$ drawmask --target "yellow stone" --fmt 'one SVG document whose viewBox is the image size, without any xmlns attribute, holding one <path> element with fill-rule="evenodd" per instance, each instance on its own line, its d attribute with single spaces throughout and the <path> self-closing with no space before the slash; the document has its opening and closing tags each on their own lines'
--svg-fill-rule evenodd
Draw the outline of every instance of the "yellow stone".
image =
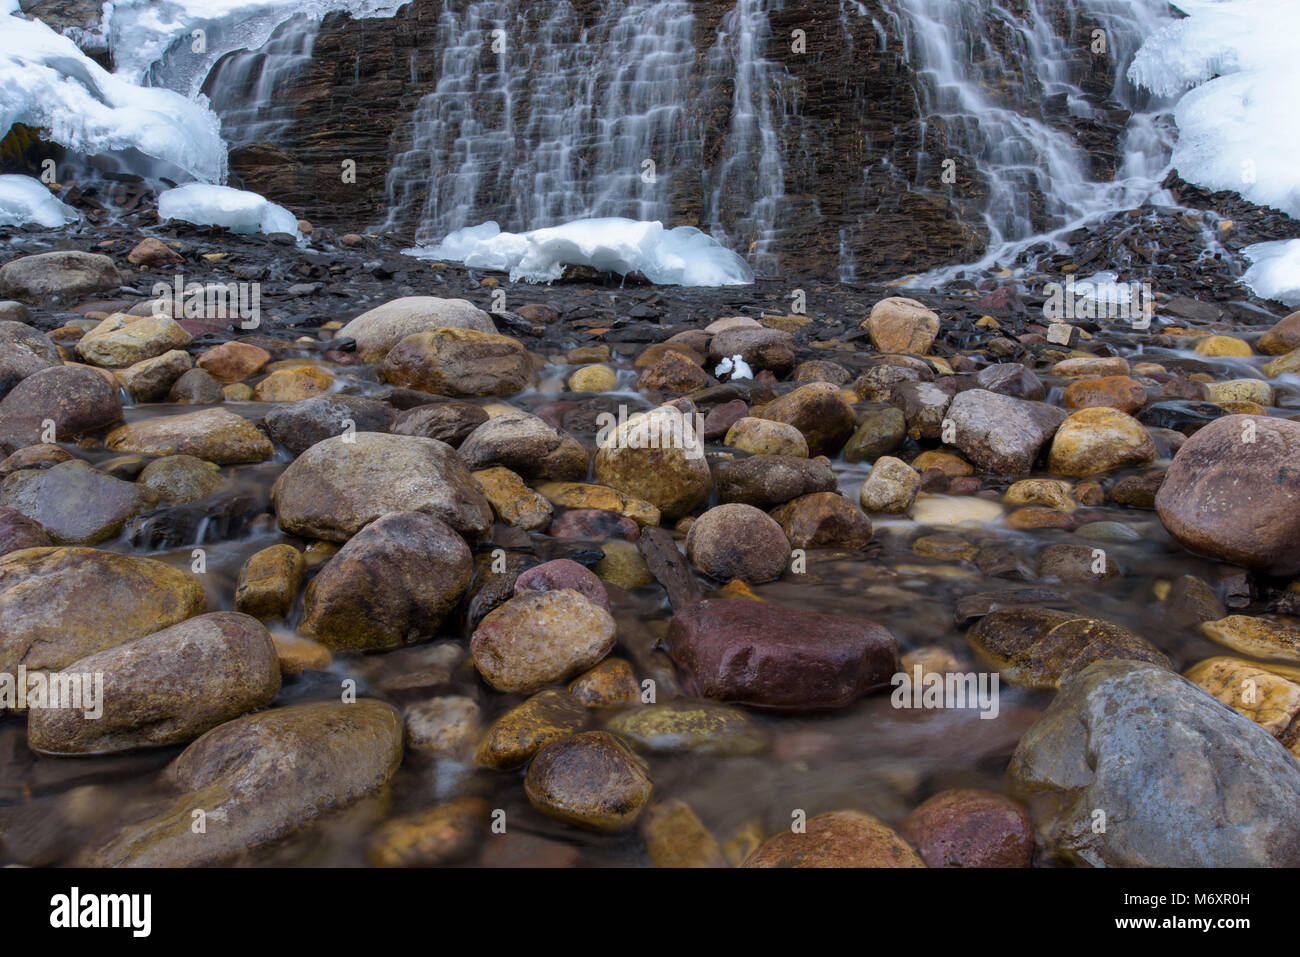
<svg viewBox="0 0 1300 957">
<path fill-rule="evenodd" d="M 495 467 L 472 472 L 472 478 L 486 497 L 500 520 L 506 523 L 525 530 L 539 530 L 549 526 L 552 516 L 552 508 L 544 497 L 531 489 L 518 474 L 504 467 Z"/>
<path fill-rule="evenodd" d="M 973 475 L 974 470 L 973 466 L 960 456 L 953 453 L 933 450 L 920 453 L 911 463 L 913 469 L 921 473 L 933 468 L 937 468 L 950 478 Z"/>
<path fill-rule="evenodd" d="M 1271 378 L 1284 374 L 1300 373 L 1300 348 L 1289 352 L 1267 363 L 1263 368 L 1264 374 Z"/>
<path fill-rule="evenodd" d="M 1195 352 L 1202 355 L 1220 357 L 1245 357 L 1253 354 L 1250 345 L 1243 340 L 1235 337 L 1220 335 L 1213 335 L 1201 340 L 1196 344 Z"/>
<path fill-rule="evenodd" d="M 1217 621 L 1204 622 L 1199 626 L 1201 631 L 1214 641 L 1237 652 L 1262 658 L 1279 658 L 1284 660 L 1300 662 L 1300 630 L 1269 619 L 1242 615 L 1233 615 Z"/>
<path fill-rule="evenodd" d="M 725 598 L 745 599 L 759 601 L 765 600 L 760 597 L 743 581 L 739 579 L 733 579 L 719 590 L 720 595 Z"/>
<path fill-rule="evenodd" d="M 594 567 L 595 574 L 602 580 L 626 589 L 641 587 L 655 583 L 656 579 L 648 567 L 637 546 L 627 541 L 614 540 L 606 543 L 601 547 L 605 557 Z"/>
<path fill-rule="evenodd" d="M 607 486 L 573 482 L 548 482 L 538 486 L 537 491 L 553 504 L 568 508 L 592 508 L 616 512 L 632 519 L 642 526 L 657 526 L 660 521 L 659 509 L 647 502 L 627 495 Z"/>
<path fill-rule="evenodd" d="M 1042 479 L 1027 479 L 1016 482 L 1009 486 L 1003 498 L 1004 503 L 1011 505 L 1041 505 L 1067 512 L 1074 512 L 1078 507 L 1078 503 L 1075 499 L 1073 486 L 1068 482 L 1060 480 Z"/>
<path fill-rule="evenodd" d="M 291 368 L 277 369 L 256 385 L 253 396 L 259 401 L 276 402 L 290 402 L 310 398 L 327 391 L 333 383 L 333 376 L 328 372 L 316 366 L 302 365 Z"/>
<path fill-rule="evenodd" d="M 577 370 L 571 375 L 568 381 L 568 388 L 574 392 L 606 392 L 615 388 L 617 381 L 617 375 L 612 369 L 603 365 L 591 365 Z"/>
<path fill-rule="evenodd" d="M 1237 379 L 1220 382 L 1211 382 L 1206 385 L 1206 397 L 1208 401 L 1218 403 L 1239 401 L 1252 402 L 1262 405 L 1270 405 L 1272 398 L 1272 388 L 1261 379 Z"/>
<path fill-rule="evenodd" d="M 1219 700 L 1233 708 L 1263 727 L 1276 737 L 1286 731 L 1300 709 L 1300 684 L 1272 672 L 1253 662 L 1227 656 L 1220 656 L 1201 661 L 1185 671 L 1185 677 L 1203 688 Z"/>
</svg>

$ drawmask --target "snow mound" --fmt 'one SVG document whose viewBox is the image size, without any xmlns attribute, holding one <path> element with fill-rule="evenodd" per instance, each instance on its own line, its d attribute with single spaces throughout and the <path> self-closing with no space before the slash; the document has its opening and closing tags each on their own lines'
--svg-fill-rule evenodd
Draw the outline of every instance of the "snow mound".
<svg viewBox="0 0 1300 957">
<path fill-rule="evenodd" d="M 458 261 L 470 267 L 509 272 L 511 281 L 550 282 L 560 278 L 566 265 L 578 265 L 623 275 L 639 271 L 653 283 L 665 285 L 702 286 L 742 285 L 754 282 L 753 272 L 741 257 L 698 229 L 686 226 L 667 229 L 659 222 L 610 217 L 580 220 L 519 234 L 502 232 L 495 221 L 451 232 L 440 244 L 405 251 L 420 258 Z"/>
<path fill-rule="evenodd" d="M 25 175 L 6 174 L 0 176 L 0 226 L 17 226 L 34 224 L 49 228 L 56 228 L 78 220 L 78 214 L 70 207 L 58 200 L 45 185 L 33 178 Z"/>
<path fill-rule="evenodd" d="M 1253 264 L 1242 277 L 1242 281 L 1258 296 L 1275 300 L 1291 307 L 1300 306 L 1300 240 L 1287 240 L 1255 244 L 1244 248 L 1242 252 Z"/>
<path fill-rule="evenodd" d="M 196 103 L 165 89 L 141 88 L 111 74 L 81 52 L 72 40 L 60 35 L 41 22 L 0 14 L 0 136 L 18 122 L 45 129 L 49 138 L 73 152 L 88 155 L 133 149 L 197 179 L 218 181 L 225 177 L 226 149 L 220 135 L 218 118 L 207 108 L 205 97 Z"/>
<path fill-rule="evenodd" d="M 227 187 L 202 184 L 190 184 L 162 192 L 158 201 L 159 216 L 162 220 L 176 219 L 200 225 L 222 226 L 236 233 L 286 233 L 298 236 L 297 218 L 285 208 L 270 202 L 258 194 Z"/>
</svg>

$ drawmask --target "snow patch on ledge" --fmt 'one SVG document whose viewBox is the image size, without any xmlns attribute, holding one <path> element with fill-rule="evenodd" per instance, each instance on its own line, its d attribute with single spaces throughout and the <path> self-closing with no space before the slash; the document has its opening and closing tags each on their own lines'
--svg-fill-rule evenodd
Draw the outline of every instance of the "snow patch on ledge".
<svg viewBox="0 0 1300 957">
<path fill-rule="evenodd" d="M 458 261 L 469 267 L 508 272 L 511 281 L 550 282 L 560 279 L 567 265 L 585 266 L 622 275 L 638 272 L 655 284 L 693 286 L 745 285 L 754 282 L 753 271 L 741 257 L 698 229 L 686 225 L 667 230 L 660 222 L 611 217 L 580 220 L 518 234 L 502 232 L 495 221 L 451 232 L 440 244 L 405 250 L 406 254 L 425 259 Z"/>
<path fill-rule="evenodd" d="M 0 226 L 19 226 L 33 224 L 49 228 L 56 228 L 76 221 L 79 217 L 75 210 L 58 200 L 44 184 L 30 176 L 15 174 L 0 175 Z"/>
<path fill-rule="evenodd" d="M 162 193 L 158 200 L 159 215 L 162 220 L 175 219 L 206 226 L 220 226 L 239 234 L 264 233 L 286 233 L 298 237 L 297 218 L 285 208 L 269 201 L 258 194 L 229 187 L 200 184 L 188 184 Z"/>
</svg>

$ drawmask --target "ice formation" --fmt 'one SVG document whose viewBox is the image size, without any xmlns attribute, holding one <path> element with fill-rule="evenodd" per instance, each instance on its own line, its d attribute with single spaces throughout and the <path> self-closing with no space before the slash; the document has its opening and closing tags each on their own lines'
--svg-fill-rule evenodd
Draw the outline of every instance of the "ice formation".
<svg viewBox="0 0 1300 957">
<path fill-rule="evenodd" d="M 50 228 L 56 228 L 78 219 L 78 214 L 70 207 L 60 201 L 39 181 L 29 176 L 13 174 L 0 175 L 0 226 L 17 226 L 34 224 Z"/>
<path fill-rule="evenodd" d="M 1242 250 L 1243 254 L 1253 263 L 1241 280 L 1258 296 L 1275 300 L 1292 307 L 1300 307 L 1300 240 L 1290 240 L 1254 244 Z"/>
<path fill-rule="evenodd" d="M 684 226 L 666 230 L 661 223 L 613 217 L 580 220 L 518 234 L 502 232 L 495 221 L 454 231 L 439 244 L 406 251 L 411 255 L 462 262 L 465 266 L 509 272 L 511 281 L 550 282 L 560 278 L 566 265 L 578 265 L 623 275 L 638 271 L 655 284 L 697 286 L 743 285 L 753 282 L 753 272 L 742 258 L 696 228 Z"/>
<path fill-rule="evenodd" d="M 714 376 L 718 378 L 729 373 L 732 380 L 741 379 L 753 379 L 752 368 L 744 361 L 742 356 L 738 354 L 728 358 L 724 357 L 714 370 Z"/>
<path fill-rule="evenodd" d="M 163 192 L 159 197 L 158 203 L 160 219 L 177 219 L 196 224 L 222 226 L 236 233 L 287 233 L 298 236 L 297 218 L 285 208 L 270 202 L 258 194 L 228 187 L 202 184 L 189 184 Z"/>
</svg>

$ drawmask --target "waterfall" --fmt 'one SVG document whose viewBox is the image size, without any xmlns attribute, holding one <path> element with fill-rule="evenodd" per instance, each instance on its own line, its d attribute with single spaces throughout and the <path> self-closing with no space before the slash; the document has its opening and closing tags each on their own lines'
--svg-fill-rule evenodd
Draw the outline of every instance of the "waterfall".
<svg viewBox="0 0 1300 957">
<path fill-rule="evenodd" d="M 227 55 L 214 67 L 203 88 L 221 122 L 223 136 L 231 148 L 256 142 L 275 142 L 291 121 L 293 104 L 285 100 L 285 91 L 298 72 L 310 63 L 319 23 L 305 16 L 296 16 L 278 26 L 266 43 L 255 50 L 240 50 Z"/>
</svg>

